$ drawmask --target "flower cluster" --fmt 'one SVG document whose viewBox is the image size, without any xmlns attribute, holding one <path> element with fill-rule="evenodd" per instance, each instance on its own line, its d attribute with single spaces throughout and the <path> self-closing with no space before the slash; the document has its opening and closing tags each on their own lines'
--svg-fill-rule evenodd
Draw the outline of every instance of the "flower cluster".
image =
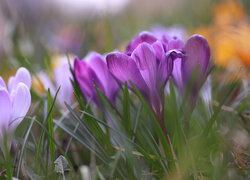
<svg viewBox="0 0 250 180">
<path fill-rule="evenodd" d="M 18 125 L 21 123 L 24 117 L 28 111 L 31 104 L 31 96 L 30 92 L 31 84 L 31 78 L 30 74 L 28 70 L 22 67 L 18 69 L 15 76 L 10 77 L 8 83 L 8 88 L 2 78 L 1 76 L 0 79 L 0 135 L 1 141 L 5 133 L 8 133 L 9 138 L 10 136 L 11 138 L 13 134 Z M 11 140 L 12 139 L 8 139 L 9 144 Z"/>
<path fill-rule="evenodd" d="M 196 68 L 199 67 L 198 71 L 191 90 L 191 96 L 196 98 L 198 91 L 202 86 L 207 77 L 210 59 L 210 51 L 209 46 L 205 38 L 200 35 L 193 35 L 185 42 L 177 36 L 160 33 L 142 32 L 131 41 L 127 46 L 125 52 L 115 51 L 103 56 L 93 52 L 89 54 L 81 62 L 76 56 L 74 66 L 74 74 L 84 95 L 88 99 L 92 98 L 93 102 L 98 105 L 98 98 L 94 86 L 94 82 L 100 90 L 114 103 L 119 87 L 114 79 L 118 80 L 121 84 L 128 83 L 128 87 L 133 91 L 130 81 L 135 85 L 144 97 L 159 121 L 162 121 L 164 105 L 164 91 L 166 84 L 171 76 L 172 76 L 174 83 L 179 91 L 184 94 L 190 82 L 192 76 Z"/>
</svg>

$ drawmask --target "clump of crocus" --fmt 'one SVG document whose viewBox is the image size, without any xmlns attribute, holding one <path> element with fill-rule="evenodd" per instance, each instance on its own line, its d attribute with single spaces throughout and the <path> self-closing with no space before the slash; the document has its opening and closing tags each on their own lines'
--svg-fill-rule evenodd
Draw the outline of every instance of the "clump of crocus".
<svg viewBox="0 0 250 180">
<path fill-rule="evenodd" d="M 129 44 L 126 49 L 126 53 L 120 52 L 112 52 L 106 56 L 107 62 L 109 69 L 113 74 L 122 84 L 127 81 L 130 89 L 133 89 L 129 81 L 131 80 L 138 89 L 142 94 L 154 113 L 162 127 L 164 127 L 163 115 L 164 103 L 164 89 L 169 78 L 172 73 L 173 67 L 173 61 L 177 58 L 183 56 L 182 52 L 176 50 L 166 51 L 165 45 L 159 40 L 150 32 L 142 32 L 134 39 Z"/>
<path fill-rule="evenodd" d="M 74 73 L 76 80 L 78 83 L 82 92 L 87 100 L 91 100 L 99 107 L 100 103 L 98 99 L 98 95 L 95 87 L 95 83 L 99 89 L 111 102 L 111 103 L 115 104 L 115 99 L 119 90 L 119 87 L 117 83 L 109 71 L 104 57 L 101 55 L 95 52 L 89 52 L 85 58 L 81 60 L 77 57 L 75 57 L 74 66 Z"/>
<path fill-rule="evenodd" d="M 194 35 L 189 38 L 186 43 L 176 37 L 171 38 L 166 41 L 166 39 L 159 39 L 151 33 L 147 32 L 142 32 L 134 39 L 129 44 L 126 49 L 126 53 L 118 52 L 113 52 L 107 55 L 107 63 L 110 70 L 117 79 L 122 83 L 131 80 L 143 95 L 161 124 L 164 128 L 163 116 L 164 98 L 164 89 L 169 78 L 172 74 L 175 83 L 181 91 L 185 91 L 198 64 L 200 64 L 196 79 L 192 89 L 193 94 L 198 94 L 197 90 L 200 88 L 202 83 L 206 78 L 209 67 L 210 52 L 209 47 L 205 38 L 199 35 Z M 131 85 L 129 85 L 130 89 Z"/>
<path fill-rule="evenodd" d="M 3 138 L 5 134 L 8 136 L 8 146 L 10 146 L 15 130 L 20 123 L 21 123 L 25 116 L 28 111 L 31 104 L 31 96 L 30 92 L 31 82 L 31 78 L 30 74 L 28 70 L 22 67 L 17 71 L 15 76 L 10 77 L 8 83 L 8 88 L 2 78 L 1 76 L 0 79 L 0 131 L 1 147 L 3 144 Z"/>
<path fill-rule="evenodd" d="M 46 91 L 49 87 L 52 97 L 54 97 L 59 87 L 60 87 L 60 89 L 57 96 L 56 102 L 60 107 L 65 108 L 64 102 L 65 102 L 70 105 L 72 104 L 73 94 L 73 87 L 72 87 L 70 79 L 72 79 L 72 75 L 70 71 L 70 65 L 69 67 L 68 57 L 64 56 L 57 56 L 53 57 L 52 58 L 52 72 L 50 77 L 50 73 L 42 72 L 38 73 L 37 75 L 40 81 L 40 82 L 35 78 L 37 77 L 33 78 L 36 79 L 33 84 L 34 84 L 34 88 L 38 90 L 41 94 L 44 94 L 44 88 Z M 42 82 L 42 87 L 41 85 Z"/>
</svg>

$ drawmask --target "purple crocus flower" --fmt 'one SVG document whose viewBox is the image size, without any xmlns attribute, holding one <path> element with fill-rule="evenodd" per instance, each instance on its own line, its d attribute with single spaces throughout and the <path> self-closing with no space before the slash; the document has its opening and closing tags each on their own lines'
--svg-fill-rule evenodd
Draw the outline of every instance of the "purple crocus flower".
<svg viewBox="0 0 250 180">
<path fill-rule="evenodd" d="M 98 107 L 99 105 L 98 95 L 95 88 L 95 83 L 100 90 L 100 91 L 104 93 L 107 98 L 114 104 L 115 104 L 115 99 L 119 90 L 119 87 L 117 83 L 109 71 L 106 64 L 105 59 L 103 56 L 95 52 L 91 52 L 87 54 L 87 55 L 83 60 L 79 60 L 79 58 L 75 56 L 74 67 L 74 74 L 77 81 L 84 95 L 88 100 L 91 99 Z"/>
<path fill-rule="evenodd" d="M 182 97 L 184 95 L 191 80 L 191 78 L 197 66 L 199 65 L 199 68 L 197 73 L 195 79 L 194 83 L 191 89 L 190 96 L 190 103 L 194 104 L 195 103 L 198 96 L 198 93 L 201 88 L 204 81 L 206 80 L 208 73 L 210 61 L 210 49 L 208 44 L 206 40 L 203 36 L 199 35 L 192 35 L 186 42 L 185 44 L 176 41 L 176 48 L 184 53 L 186 55 L 182 58 L 176 59 L 172 76 L 173 76 L 173 80 L 179 91 Z"/>
<path fill-rule="evenodd" d="M 173 50 L 166 52 L 166 48 L 163 43 L 156 38 L 152 33 L 148 32 L 142 32 L 134 39 L 129 44 L 126 49 L 126 53 L 118 52 L 113 52 L 107 55 L 106 59 L 107 61 L 108 67 L 112 74 L 122 83 L 131 80 L 142 94 L 147 102 L 150 106 L 161 124 L 163 126 L 163 118 L 164 96 L 164 89 L 167 81 L 172 72 L 173 68 L 173 60 L 184 55 L 178 50 Z M 128 83 L 129 88 L 132 89 L 132 88 L 129 82 Z"/>
<path fill-rule="evenodd" d="M 17 71 L 15 76 L 10 77 L 8 83 L 8 89 L 1 76 L 0 79 L 0 138 L 2 142 L 4 134 L 5 133 L 9 134 L 8 135 L 8 146 L 10 146 L 11 140 L 12 135 L 13 137 L 14 132 L 17 127 L 22 121 L 24 117 L 28 111 L 31 104 L 31 96 L 30 92 L 31 82 L 31 78 L 30 74 L 28 70 L 22 67 Z"/>
<path fill-rule="evenodd" d="M 183 96 L 190 81 L 192 75 L 194 71 L 198 64 L 200 64 L 200 68 L 197 75 L 193 88 L 191 90 L 191 98 L 193 102 L 196 102 L 197 95 L 202 83 L 207 76 L 208 71 L 209 67 L 210 51 L 207 42 L 204 37 L 198 35 L 194 35 L 188 39 L 186 43 L 183 41 L 186 36 L 187 38 L 187 31 L 182 27 L 177 25 L 169 28 L 165 28 L 159 25 L 153 27 L 152 30 L 153 34 L 164 43 L 168 51 L 173 49 L 178 50 L 184 53 L 186 55 L 181 58 L 177 58 L 174 62 L 172 76 L 174 83 L 182 96 Z M 207 106 L 211 106 L 211 83 L 209 78 L 204 84 L 201 90 L 202 97 Z M 212 113 L 211 109 L 209 112 Z M 210 97 L 210 99 L 207 98 Z"/>
</svg>

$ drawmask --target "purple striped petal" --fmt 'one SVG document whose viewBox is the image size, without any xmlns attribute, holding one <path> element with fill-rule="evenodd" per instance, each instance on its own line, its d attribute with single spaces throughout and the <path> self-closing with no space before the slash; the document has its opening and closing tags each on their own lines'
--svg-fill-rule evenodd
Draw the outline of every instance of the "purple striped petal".
<svg viewBox="0 0 250 180">
<path fill-rule="evenodd" d="M 144 42 L 151 44 L 153 44 L 156 40 L 157 42 L 157 39 L 152 33 L 148 32 L 144 31 L 146 32 L 141 32 L 138 36 L 131 41 L 130 44 L 127 45 L 126 50 L 126 54 L 131 55 L 134 50 L 138 45 Z"/>
<path fill-rule="evenodd" d="M 154 87 L 156 87 L 157 68 L 157 64 L 156 55 L 154 50 L 152 46 L 147 43 L 142 43 L 135 49 L 131 56 L 132 58 L 136 63 L 141 75 L 149 88 Z"/>
<path fill-rule="evenodd" d="M 11 116 L 11 103 L 10 99 L 9 94 L 5 88 L 0 88 L 0 135 L 2 135 L 3 131 L 3 130 L 7 130 L 9 121 Z"/>
<path fill-rule="evenodd" d="M 152 108 L 155 113 L 158 113 L 162 111 L 163 104 L 162 103 L 161 98 L 160 96 L 164 94 L 164 86 L 166 82 L 165 80 L 164 73 L 166 74 L 168 73 L 165 73 L 167 69 L 169 64 L 167 63 L 170 62 L 166 59 L 161 60 L 159 69 L 158 70 L 157 63 L 157 57 L 154 49 L 153 46 L 147 43 L 142 43 L 135 49 L 131 56 L 136 63 L 139 70 L 142 76 L 150 91 L 148 95 L 147 94 L 146 99 L 149 98 L 149 104 Z"/>
<path fill-rule="evenodd" d="M 15 96 L 10 99 L 13 99 L 12 103 L 12 107 L 11 122 L 9 123 L 9 127 L 11 131 L 14 131 L 19 124 L 20 124 L 24 117 L 27 113 L 31 104 L 31 96 L 30 91 L 26 84 L 25 84 L 21 82 L 19 83 L 18 84 L 16 90 L 15 88 L 15 93 L 12 93 L 12 96 Z"/>
<path fill-rule="evenodd" d="M 157 65 L 158 67 L 161 62 L 166 60 L 165 52 L 163 44 L 159 41 L 157 41 L 152 44 L 152 45 L 155 51 L 156 56 L 157 60 Z"/>
<path fill-rule="evenodd" d="M 132 88 L 129 82 L 128 81 L 131 80 L 135 85 L 142 93 L 144 95 L 148 94 L 149 90 L 148 91 L 148 87 L 145 82 L 135 62 L 130 57 L 123 53 L 119 52 L 115 52 L 108 54 L 106 58 L 107 62 L 107 65 L 111 73 L 123 84 L 127 81 L 131 90 Z"/>
</svg>

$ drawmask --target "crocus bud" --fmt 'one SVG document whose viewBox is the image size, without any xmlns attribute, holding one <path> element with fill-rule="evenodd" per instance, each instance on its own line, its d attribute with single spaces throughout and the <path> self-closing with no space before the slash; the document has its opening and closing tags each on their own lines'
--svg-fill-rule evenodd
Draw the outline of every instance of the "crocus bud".
<svg viewBox="0 0 250 180">
<path fill-rule="evenodd" d="M 210 61 L 210 49 L 208 44 L 206 40 L 203 36 L 199 35 L 192 35 L 187 41 L 184 46 L 183 51 L 185 54 L 184 58 L 183 58 L 181 63 L 182 83 L 183 85 L 181 91 L 184 93 L 186 90 L 191 81 L 192 75 L 199 64 L 199 68 L 195 77 L 195 79 L 190 92 L 189 97 L 189 101 L 193 107 L 195 103 L 198 96 L 198 93 L 206 79 L 208 74 Z"/>
</svg>

